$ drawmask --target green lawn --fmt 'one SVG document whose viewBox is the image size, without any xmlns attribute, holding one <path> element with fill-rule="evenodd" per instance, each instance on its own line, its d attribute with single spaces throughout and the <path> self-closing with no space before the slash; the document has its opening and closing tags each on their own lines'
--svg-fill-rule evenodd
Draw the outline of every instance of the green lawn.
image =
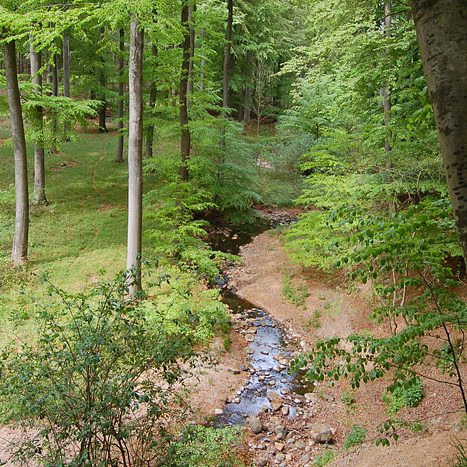
<svg viewBox="0 0 467 467">
<path fill-rule="evenodd" d="M 47 196 L 50 204 L 45 207 L 31 207 L 29 263 L 25 271 L 18 272 L 9 267 L 9 257 L 13 232 L 14 210 L 14 180 L 12 148 L 5 145 L 0 147 L 0 246 L 0 321 L 10 321 L 14 317 L 27 317 L 31 308 L 45 294 L 38 277 L 46 272 L 54 284 L 66 290 L 75 291 L 95 280 L 101 270 L 105 270 L 107 275 L 113 275 L 125 267 L 126 241 L 127 179 L 127 164 L 118 164 L 114 162 L 117 140 L 116 133 L 103 134 L 90 133 L 78 135 L 75 141 L 64 143 L 59 155 L 46 154 L 47 178 Z M 33 150 L 29 147 L 30 188 L 32 192 Z M 6 137 L 9 129 L 2 127 L 0 137 Z M 151 179 L 146 184 L 146 191 L 151 188 Z M 10 326 L 3 326 L 5 332 Z"/>
</svg>

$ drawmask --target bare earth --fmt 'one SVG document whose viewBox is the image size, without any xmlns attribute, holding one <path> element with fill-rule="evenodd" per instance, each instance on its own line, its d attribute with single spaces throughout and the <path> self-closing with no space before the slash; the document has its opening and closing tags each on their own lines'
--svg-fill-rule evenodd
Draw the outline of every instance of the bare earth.
<svg viewBox="0 0 467 467">
<path fill-rule="evenodd" d="M 385 332 L 385 328 L 377 328 L 367 319 L 370 311 L 368 289 L 349 295 L 341 285 L 342 281 L 313 271 L 301 271 L 291 264 L 277 236 L 267 232 L 260 235 L 241 249 L 242 264 L 229 272 L 230 284 L 236 288 L 239 295 L 265 310 L 280 321 L 289 332 L 301 340 L 301 347 L 305 348 L 319 338 L 337 336 L 345 337 L 357 331 L 369 330 L 378 335 Z M 417 409 L 405 409 L 398 415 L 405 420 L 422 420 L 426 429 L 422 434 L 401 429 L 401 439 L 389 447 L 376 447 L 370 442 L 337 457 L 332 466 L 448 466 L 455 456 L 454 440 L 466 438 L 466 433 L 457 428 L 462 405 L 455 388 L 430 382 L 425 387 L 425 398 Z M 339 449 L 346 435 L 354 424 L 368 428 L 367 440 L 379 435 L 374 428 L 388 417 L 380 395 L 388 381 L 380 381 L 361 387 L 356 396 L 358 408 L 355 412 L 349 412 L 339 398 L 347 388 L 344 382 L 333 388 L 324 385 L 315 391 L 319 397 L 317 403 L 304 418 L 316 422 L 324 422 L 337 430 L 336 444 Z M 309 293 L 304 306 L 295 306 L 285 300 L 282 289 L 284 273 L 295 275 L 297 280 L 305 285 Z M 298 460 L 295 452 L 292 458 L 281 465 L 294 466 L 308 465 Z M 314 310 L 320 310 L 319 324 L 311 320 Z M 272 456 L 265 465 L 281 464 Z M 310 464 L 319 452 L 313 447 Z M 253 442 L 258 441 L 258 436 L 251 435 Z M 263 420 L 268 423 L 268 417 Z"/>
</svg>

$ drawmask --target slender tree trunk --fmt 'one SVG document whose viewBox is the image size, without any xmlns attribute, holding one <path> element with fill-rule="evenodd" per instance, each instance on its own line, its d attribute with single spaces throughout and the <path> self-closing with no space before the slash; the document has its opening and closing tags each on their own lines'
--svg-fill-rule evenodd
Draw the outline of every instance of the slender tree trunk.
<svg viewBox="0 0 467 467">
<path fill-rule="evenodd" d="M 446 171 L 448 188 L 456 220 L 465 261 L 467 261 L 467 26 L 467 2 L 463 0 L 412 0 L 413 15 L 430 97 L 433 105 L 441 149 L 441 154 Z"/>
<path fill-rule="evenodd" d="M 151 120 L 147 128 L 146 138 L 145 153 L 146 158 L 153 158 L 153 145 L 155 129 L 155 124 L 153 120 Z M 149 114 L 151 119 L 153 119 L 157 96 L 157 84 L 155 80 L 156 79 L 152 79 L 150 84 L 149 107 Z M 153 45 L 152 48 L 152 55 L 155 60 L 159 52 L 158 51 L 157 46 Z"/>
<path fill-rule="evenodd" d="M 189 74 L 190 52 L 190 34 L 188 22 L 189 20 L 189 5 L 187 1 L 185 1 L 182 8 L 181 20 L 181 24 L 183 28 L 183 34 L 184 40 L 182 45 L 183 55 L 180 84 L 180 96 L 179 96 L 181 136 L 181 155 L 180 178 L 184 181 L 188 181 L 188 170 L 187 163 L 190 157 L 191 147 L 191 136 L 189 127 L 188 104 L 188 82 Z"/>
<path fill-rule="evenodd" d="M 27 168 L 27 158 L 23 116 L 18 83 L 15 42 L 13 41 L 3 45 L 8 98 L 12 135 L 14 147 L 15 184 L 16 202 L 15 227 L 12 251 L 12 261 L 15 266 L 27 263 L 28 247 L 29 215 L 29 202 Z"/>
<path fill-rule="evenodd" d="M 63 93 L 64 97 L 71 98 L 71 77 L 70 54 L 70 47 L 69 34 L 65 32 L 63 39 Z M 64 140 L 69 140 L 68 134 L 70 127 L 69 122 L 64 122 Z"/>
<path fill-rule="evenodd" d="M 47 204 L 45 189 L 45 157 L 43 132 L 44 116 L 44 110 L 42 106 L 38 106 L 34 113 L 33 122 L 35 130 L 38 135 L 34 148 L 34 204 Z M 41 67 L 41 53 L 36 51 L 31 37 L 30 48 L 30 57 L 32 81 L 35 93 L 40 97 L 42 94 L 43 78 L 40 71 Z"/>
<path fill-rule="evenodd" d="M 194 4 L 189 7 L 189 19 L 190 41 L 190 56 L 188 76 L 188 90 L 187 88 L 188 96 L 188 107 L 192 106 L 191 105 L 192 97 L 194 89 L 194 61 L 195 53 L 196 31 L 194 22 L 195 18 L 196 8 L 196 4 Z"/>
<path fill-rule="evenodd" d="M 58 55 L 54 54 L 53 58 L 52 79 L 53 96 L 58 98 L 59 94 L 59 62 Z M 52 142 L 51 151 L 54 155 L 58 153 L 57 145 L 58 137 L 58 119 L 55 110 L 52 117 Z"/>
<path fill-rule="evenodd" d="M 71 77 L 70 54 L 70 48 L 69 35 L 66 33 L 63 38 L 63 89 L 64 97 L 71 98 Z"/>
<path fill-rule="evenodd" d="M 383 100 L 384 116 L 384 121 L 386 132 L 385 142 L 386 162 L 386 168 L 389 174 L 392 169 L 391 150 L 391 130 L 390 126 L 391 122 L 391 102 L 389 86 L 385 84 L 382 89 Z M 392 15 L 391 0 L 385 0 L 384 11 L 385 13 L 384 32 L 386 39 L 389 39 L 391 33 L 392 21 Z"/>
<path fill-rule="evenodd" d="M 129 71 L 129 121 L 128 154 L 129 179 L 128 196 L 128 234 L 127 257 L 127 270 L 132 272 L 130 280 L 129 295 L 134 298 L 136 293 L 141 290 L 141 260 L 142 228 L 142 197 L 143 183 L 142 160 L 143 132 L 143 65 L 144 33 L 135 19 L 131 24 Z"/>
<path fill-rule="evenodd" d="M 205 30 L 201 28 L 199 35 L 200 37 L 201 47 L 203 51 L 200 58 L 199 75 L 199 82 L 198 87 L 199 91 L 203 91 L 204 89 L 205 72 L 206 60 L 204 54 L 204 48 Z"/>
<path fill-rule="evenodd" d="M 244 110 L 243 121 L 245 124 L 249 124 L 251 120 L 251 106 L 252 90 L 250 86 L 245 87 L 244 96 Z"/>
<path fill-rule="evenodd" d="M 223 106 L 226 110 L 229 106 L 230 95 L 229 78 L 231 58 L 231 51 L 233 31 L 233 0 L 227 0 L 228 17 L 227 21 L 226 36 L 226 43 L 224 51 L 223 78 Z"/>
<path fill-rule="evenodd" d="M 103 133 L 107 133 L 108 131 L 106 124 L 106 113 L 107 109 L 106 94 L 105 90 L 106 86 L 105 64 L 105 60 L 102 54 L 100 58 L 101 64 L 99 71 L 99 84 L 101 89 L 100 94 L 99 100 L 101 101 L 98 111 L 99 127 L 99 131 Z M 103 40 L 104 32 L 106 31 L 102 27 L 100 31 L 101 40 Z"/>
<path fill-rule="evenodd" d="M 124 69 L 125 65 L 124 61 L 125 39 L 124 40 L 125 33 L 123 27 L 119 33 L 119 49 L 118 72 L 119 79 L 118 92 L 118 135 L 119 133 L 116 160 L 117 163 L 122 163 L 124 159 L 124 89 Z"/>
</svg>

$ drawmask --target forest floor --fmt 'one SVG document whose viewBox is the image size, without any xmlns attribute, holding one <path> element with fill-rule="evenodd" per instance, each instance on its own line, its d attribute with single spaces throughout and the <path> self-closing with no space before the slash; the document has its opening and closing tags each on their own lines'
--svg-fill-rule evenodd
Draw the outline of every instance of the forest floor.
<svg viewBox="0 0 467 467">
<path fill-rule="evenodd" d="M 465 439 L 467 433 L 459 428 L 461 400 L 455 388 L 431 382 L 424 382 L 425 396 L 418 408 L 402 410 L 398 415 L 398 419 L 410 422 L 421 422 L 418 433 L 406 428 L 398 430 L 402 438 L 388 447 L 377 447 L 369 441 L 378 437 L 377 426 L 389 417 L 381 395 L 389 380 L 382 380 L 365 385 L 355 392 L 351 392 L 345 382 L 334 387 L 324 384 L 317 387 L 312 396 L 295 396 L 302 413 L 293 420 L 276 412 L 267 411 L 260 415 L 264 431 L 258 434 L 248 431 L 248 444 L 253 453 L 258 465 L 284 465 L 291 466 L 312 465 L 313 460 L 319 459 L 326 447 L 313 441 L 312 433 L 319 424 L 332 428 L 334 441 L 332 445 L 335 466 L 447 466 L 455 456 L 454 442 L 458 439 Z M 347 293 L 343 279 L 310 270 L 303 270 L 291 264 L 280 240 L 280 233 L 271 230 L 258 236 L 250 243 L 241 248 L 242 264 L 229 270 L 230 286 L 236 289 L 237 294 L 263 309 L 280 322 L 289 335 L 299 337 L 301 350 L 316 342 L 320 338 L 339 336 L 344 337 L 356 332 L 370 331 L 378 335 L 386 334 L 388 330 L 371 322 L 369 318 L 372 300 L 369 288 L 364 288 L 351 294 Z M 343 449 L 343 442 L 354 424 L 368 430 L 366 444 L 347 451 Z M 291 277 L 297 291 L 306 288 L 307 296 L 299 306 L 293 304 L 284 297 L 284 281 Z M 344 403 L 346 394 L 351 394 L 356 401 L 350 405 Z M 286 436 L 277 436 L 277 426 L 283 426 Z"/>
</svg>

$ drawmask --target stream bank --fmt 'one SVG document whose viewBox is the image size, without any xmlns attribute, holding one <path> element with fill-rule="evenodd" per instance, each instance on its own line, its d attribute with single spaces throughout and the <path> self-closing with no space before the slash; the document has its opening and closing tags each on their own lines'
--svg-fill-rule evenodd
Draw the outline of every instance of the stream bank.
<svg viewBox="0 0 467 467">
<path fill-rule="evenodd" d="M 276 400 L 274 407 L 264 409 L 248 423 L 246 434 L 247 445 L 257 466 L 311 466 L 324 451 L 331 449 L 335 456 L 333 466 L 383 467 L 388 465 L 401 466 L 445 466 L 454 456 L 453 440 L 465 437 L 465 431 L 458 431 L 457 395 L 455 389 L 427 382 L 425 398 L 417 409 L 404 409 L 399 416 L 404 420 L 424 420 L 425 430 L 419 434 L 406 429 L 400 429 L 401 440 L 389 447 L 375 446 L 370 441 L 347 451 L 342 448 L 344 440 L 355 424 L 368 430 L 368 440 L 378 436 L 376 427 L 389 416 L 380 395 L 389 381 L 385 380 L 362 386 L 358 391 L 352 392 L 346 382 L 341 382 L 334 387 L 324 384 L 318 385 L 313 393 L 308 392 L 304 395 L 290 393 Z M 377 335 L 387 334 L 388 330 L 369 320 L 371 305 L 368 285 L 348 294 L 340 277 L 328 276 L 313 270 L 303 270 L 291 264 L 278 235 L 266 231 L 258 235 L 239 249 L 242 263 L 231 265 L 226 272 L 229 286 L 234 289 L 237 296 L 249 302 L 249 307 L 265 310 L 291 340 L 290 344 L 292 354 L 308 348 L 319 339 L 334 336 L 345 337 L 356 332 L 371 332 Z M 284 274 L 291 276 L 306 287 L 308 295 L 303 306 L 296 306 L 285 299 L 283 291 Z M 295 417 L 283 416 L 282 408 L 292 404 L 296 412 Z M 356 402 L 351 408 L 342 401 L 345 394 L 353 394 Z M 311 320 L 317 310 L 321 313 L 319 320 Z M 333 443 L 329 445 L 319 443 L 331 437 Z M 235 325 L 240 333 L 244 326 L 242 322 Z"/>
</svg>

